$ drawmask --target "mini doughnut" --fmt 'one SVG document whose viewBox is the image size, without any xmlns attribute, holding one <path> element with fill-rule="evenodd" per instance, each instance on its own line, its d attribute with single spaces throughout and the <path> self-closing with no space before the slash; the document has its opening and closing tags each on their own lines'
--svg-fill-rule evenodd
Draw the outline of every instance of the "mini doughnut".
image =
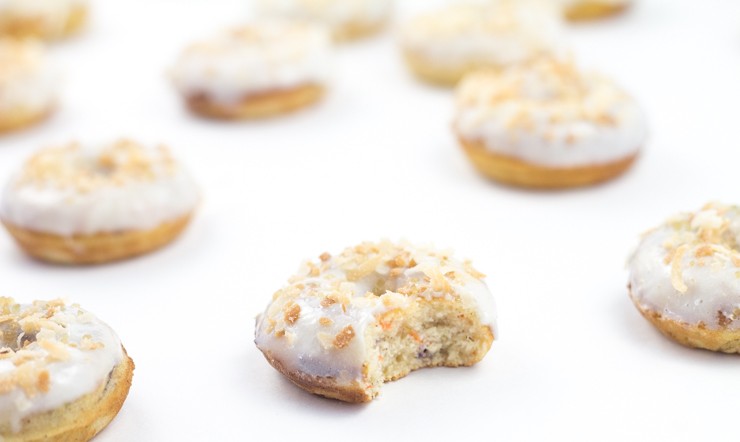
<svg viewBox="0 0 740 442">
<path fill-rule="evenodd" d="M 393 0 L 256 0 L 256 6 L 259 14 L 268 17 L 280 17 L 312 21 L 327 26 L 330 30 L 335 40 L 340 41 L 352 40 L 375 34 L 387 25 L 392 11 Z"/>
<path fill-rule="evenodd" d="M 31 304 L 19 304 L 9 298 L 0 298 L 0 437 L 5 442 L 36 441 L 63 442 L 88 441 L 105 428 L 120 410 L 130 388 L 134 366 L 113 330 L 90 313 L 75 305 L 67 305 L 62 301 L 36 301 Z"/>
<path fill-rule="evenodd" d="M 696 213 L 683 213 L 671 218 L 660 226 L 646 233 L 629 262 L 629 291 L 631 299 L 642 315 L 665 335 L 686 346 L 728 353 L 740 353 L 740 235 L 740 207 L 709 203 Z"/>
<path fill-rule="evenodd" d="M 317 101 L 323 96 L 329 79 L 331 55 L 331 40 L 324 28 L 306 23 L 278 21 L 267 21 L 233 29 L 218 36 L 213 40 L 192 45 L 183 52 L 170 72 L 172 80 L 192 111 L 208 117 L 227 119 L 256 118 L 273 116 L 304 107 Z"/>
<path fill-rule="evenodd" d="M 491 294 L 483 280 L 484 276 L 473 268 L 469 261 L 459 262 L 449 254 L 404 243 L 396 244 L 384 241 L 379 243 L 365 243 L 345 250 L 335 258 L 324 252 L 318 262 L 309 262 L 277 293 L 263 314 L 257 318 L 255 342 L 271 365 L 300 387 L 314 394 L 349 402 L 368 402 L 376 396 L 384 382 L 398 379 L 419 368 L 442 366 L 452 367 L 473 365 L 481 360 L 488 351 L 495 336 L 496 311 Z"/>
<path fill-rule="evenodd" d="M 550 4 L 520 0 L 498 0 L 485 3 L 456 3 L 441 9 L 419 15 L 407 22 L 401 29 L 400 45 L 408 66 L 422 80 L 441 85 L 453 86 L 467 73 L 479 68 L 502 68 L 516 64 L 524 63 L 544 57 L 559 57 L 565 53 L 561 31 L 561 20 L 555 8 Z"/>
<path fill-rule="evenodd" d="M 84 25 L 87 20 L 88 12 L 88 0 L 0 0 L 0 34 L 23 38 L 32 37 L 47 39 L 55 39 L 71 35 L 79 31 Z"/>
<path fill-rule="evenodd" d="M 626 10 L 632 4 L 632 0 L 560 0 L 563 5 L 565 17 L 571 21 L 583 21 L 602 18 L 618 14 Z"/>
<path fill-rule="evenodd" d="M 149 148 L 128 140 L 121 140 L 111 144 L 98 146 L 83 146 L 77 143 L 42 150 L 30 158 L 21 171 L 14 176 L 4 190 L 0 204 L 0 219 L 21 247 L 33 257 L 46 261 L 68 264 L 92 264 L 127 258 L 151 251 L 173 241 L 187 225 L 199 201 L 199 193 L 189 174 L 173 158 L 166 147 Z"/>
<path fill-rule="evenodd" d="M 564 188 L 588 185 L 611 179 L 623 173 L 632 165 L 647 137 L 647 127 L 645 115 L 635 100 L 607 78 L 594 74 L 581 72 L 570 62 L 551 60 L 541 60 L 531 65 L 513 67 L 503 71 L 482 71 L 471 74 L 462 81 L 457 91 L 457 105 L 454 128 L 463 148 L 480 172 L 492 179 L 511 185 L 538 188 Z"/>
<path fill-rule="evenodd" d="M 0 38 L 0 132 L 5 132 L 25 127 L 44 119 L 52 113 L 57 102 L 58 76 L 54 69 L 47 63 L 45 48 L 38 43 L 27 41 L 21 41 L 9 38 Z"/>
</svg>

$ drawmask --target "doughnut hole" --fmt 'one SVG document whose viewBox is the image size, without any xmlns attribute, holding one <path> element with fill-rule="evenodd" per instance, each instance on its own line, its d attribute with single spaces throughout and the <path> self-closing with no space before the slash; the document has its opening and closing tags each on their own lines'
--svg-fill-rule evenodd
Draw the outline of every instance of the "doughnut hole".
<svg viewBox="0 0 740 442">
<path fill-rule="evenodd" d="M 430 367 L 449 367 L 470 366 L 480 361 L 489 350 L 494 337 L 490 327 L 481 323 L 476 311 L 461 308 L 458 302 L 448 300 L 444 298 L 433 298 L 429 300 L 420 300 L 408 308 L 389 311 L 380 317 L 376 326 L 370 328 L 365 342 L 372 346 L 370 350 L 366 376 L 372 396 L 376 395 L 381 385 L 385 382 L 397 380 L 418 369 Z"/>
</svg>

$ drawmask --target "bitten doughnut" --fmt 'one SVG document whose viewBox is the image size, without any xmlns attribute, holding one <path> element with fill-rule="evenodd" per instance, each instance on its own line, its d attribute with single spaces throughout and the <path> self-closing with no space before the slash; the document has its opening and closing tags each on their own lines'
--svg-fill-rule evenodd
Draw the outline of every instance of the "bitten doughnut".
<svg viewBox="0 0 740 442">
<path fill-rule="evenodd" d="M 74 34 L 82 28 L 87 20 L 88 12 L 88 0 L 0 0 L 0 34 L 23 38 L 32 37 L 47 39 L 54 39 Z"/>
<path fill-rule="evenodd" d="M 264 313 L 257 318 L 255 342 L 271 365 L 300 387 L 314 394 L 349 402 L 367 402 L 375 397 L 383 383 L 401 378 L 416 369 L 439 366 L 470 366 L 480 361 L 488 351 L 495 336 L 496 312 L 492 297 L 480 273 L 467 261 L 456 261 L 450 254 L 408 244 L 384 242 L 366 243 L 345 250 L 337 256 L 322 254 L 318 262 L 309 262 L 276 294 Z"/>
<path fill-rule="evenodd" d="M 502 68 L 516 64 L 529 62 L 544 57 L 564 57 L 565 50 L 561 33 L 561 19 L 553 5 L 540 2 L 519 0 L 496 0 L 485 3 L 456 3 L 441 9 L 419 15 L 407 22 L 401 29 L 400 45 L 408 66 L 422 80 L 441 85 L 454 85 L 467 73 L 479 68 Z"/>
<path fill-rule="evenodd" d="M 596 74 L 580 72 L 571 61 L 542 60 L 531 65 L 513 67 L 503 71 L 482 71 L 471 74 L 462 81 L 457 91 L 457 105 L 454 128 L 463 148 L 480 172 L 488 177 L 510 185 L 539 188 L 563 188 L 588 185 L 611 179 L 625 172 L 633 163 L 646 140 L 647 126 L 644 113 L 635 100 L 608 78 Z"/>
<path fill-rule="evenodd" d="M 351 40 L 375 34 L 387 25 L 392 11 L 393 0 L 257 0 L 256 4 L 257 10 L 261 15 L 268 17 L 283 17 L 311 21 L 328 26 L 335 40 L 342 41 Z"/>
<path fill-rule="evenodd" d="M 59 79 L 55 70 L 46 60 L 46 51 L 40 44 L 30 41 L 21 41 L 9 38 L 0 38 L 0 133 L 26 127 L 44 119 L 52 113 L 57 103 Z"/>
<path fill-rule="evenodd" d="M 711 203 L 696 212 L 680 214 L 671 218 L 660 226 L 646 233 L 629 262 L 629 291 L 631 299 L 642 315 L 665 335 L 686 346 L 730 353 L 740 353 L 740 234 L 740 207 Z"/>
<path fill-rule="evenodd" d="M 150 148 L 129 140 L 121 140 L 110 144 L 88 146 L 73 142 L 63 146 L 44 149 L 32 156 L 6 186 L 0 204 L 0 219 L 21 247 L 33 257 L 52 262 L 68 264 L 92 264 L 127 258 L 151 251 L 173 241 L 188 224 L 199 200 L 199 192 L 191 177 L 171 155 L 167 147 Z"/>
<path fill-rule="evenodd" d="M 319 100 L 324 94 L 329 80 L 332 48 L 330 38 L 324 28 L 313 24 L 281 21 L 265 21 L 230 30 L 209 41 L 194 44 L 185 50 L 171 70 L 171 78 L 191 110 L 207 117 L 231 119 L 268 117 L 307 106 Z"/>
<path fill-rule="evenodd" d="M 632 0 L 560 0 L 563 6 L 565 16 L 568 20 L 575 21 L 582 21 L 601 18 L 614 15 L 623 12 L 632 4 Z"/>
<path fill-rule="evenodd" d="M 120 410 L 127 396 L 132 380 L 134 365 L 113 330 L 90 313 L 75 305 L 67 305 L 62 301 L 36 301 L 31 304 L 19 304 L 9 298 L 0 298 L 0 413 L 0 437 L 4 441 L 42 441 L 57 442 L 88 441 L 105 428 Z"/>
</svg>

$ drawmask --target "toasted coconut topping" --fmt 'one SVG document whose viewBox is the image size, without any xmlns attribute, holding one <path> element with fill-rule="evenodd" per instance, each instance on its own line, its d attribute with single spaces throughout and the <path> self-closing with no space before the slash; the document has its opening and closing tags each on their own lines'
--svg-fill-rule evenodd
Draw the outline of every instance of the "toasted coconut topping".
<svg viewBox="0 0 740 442">
<path fill-rule="evenodd" d="M 304 21 L 263 20 L 225 31 L 206 40 L 191 45 L 184 50 L 171 70 L 171 78 L 176 88 L 187 98 L 205 98 L 225 105 L 238 103 L 249 97 L 307 86 L 323 87 L 329 82 L 332 50 L 329 32 L 323 27 Z"/>
<path fill-rule="evenodd" d="M 730 229 L 732 221 L 735 216 L 736 208 L 715 203 L 706 204 L 700 211 L 692 214 L 688 213 L 673 217 L 665 224 L 672 229 L 673 233 L 663 244 L 666 252 L 665 261 L 674 267 L 679 266 L 684 254 L 690 247 L 693 251 L 693 257 L 700 259 L 710 259 L 729 260 L 735 267 L 740 267 L 740 253 L 736 236 Z"/>
<path fill-rule="evenodd" d="M 378 333 L 398 331 L 400 318 L 435 309 L 461 309 L 458 317 L 468 325 L 476 323 L 489 328 L 495 336 L 495 306 L 489 290 L 481 279 L 482 274 L 472 270 L 471 264 L 454 259 L 449 252 L 420 247 L 404 242 L 379 241 L 363 243 L 334 255 L 322 254 L 318 261 L 306 263 L 275 296 L 257 322 L 254 341 L 263 352 L 281 362 L 289 370 L 296 370 L 314 376 L 331 379 L 343 385 L 366 382 L 368 350 L 380 345 Z M 409 329 L 401 332 L 420 345 L 425 341 L 419 330 Z M 443 327 L 430 312 L 430 328 Z M 430 351 L 420 348 L 420 359 Z"/>
<path fill-rule="evenodd" d="M 298 304 L 291 304 L 285 312 L 284 318 L 286 323 L 292 325 L 297 321 L 300 316 L 301 309 Z"/>
<path fill-rule="evenodd" d="M 687 293 L 688 287 L 683 280 L 682 271 L 682 260 L 684 255 L 688 249 L 688 245 L 685 244 L 680 247 L 673 253 L 673 257 L 671 261 L 671 279 L 673 286 L 678 292 L 683 293 Z"/>
<path fill-rule="evenodd" d="M 509 0 L 497 0 L 484 2 L 458 2 L 415 16 L 401 28 L 401 44 L 405 51 L 441 69 L 459 68 L 468 71 L 474 67 L 502 67 L 546 57 L 558 56 L 566 50 L 563 43 L 561 21 L 555 8 L 543 1 Z"/>
<path fill-rule="evenodd" d="M 354 328 L 350 324 L 343 329 L 336 335 L 333 343 L 336 348 L 341 349 L 347 346 L 352 340 L 355 336 Z"/>
<path fill-rule="evenodd" d="M 558 60 L 550 58 L 541 60 L 526 66 L 517 66 L 504 70 L 489 70 L 471 74 L 461 85 L 458 91 L 458 106 L 463 108 L 473 106 L 487 107 L 493 109 L 506 109 L 508 117 L 504 124 L 507 129 L 519 129 L 530 132 L 542 124 L 542 118 L 546 116 L 546 122 L 553 125 L 575 121 L 583 121 L 590 122 L 598 126 L 615 126 L 620 116 L 616 112 L 618 105 L 632 100 L 624 91 L 615 86 L 611 79 L 592 73 L 584 73 L 570 60 Z M 571 143 L 577 141 L 578 133 L 568 133 Z"/>
<path fill-rule="evenodd" d="M 51 363 L 69 361 L 71 349 L 80 349 L 90 351 L 103 348 L 105 344 L 89 335 L 76 339 L 70 333 L 69 326 L 74 323 L 90 323 L 94 318 L 75 305 L 68 308 L 62 300 L 37 301 L 30 305 L 22 306 L 10 298 L 0 298 L 0 331 L 1 359 L 10 361 L 15 366 L 14 370 L 0 373 L 0 394 L 8 393 L 16 388 L 21 388 L 30 399 L 49 390 L 50 376 L 47 366 Z"/>
<path fill-rule="evenodd" d="M 130 140 L 122 139 L 94 152 L 87 152 L 75 141 L 63 146 L 44 149 L 37 153 L 28 160 L 16 185 L 18 187 L 27 185 L 50 186 L 61 188 L 71 188 L 83 193 L 110 186 L 119 187 L 131 182 L 143 181 L 152 182 L 162 175 L 169 176 L 173 175 L 176 169 L 176 164 L 167 147 L 160 146 L 155 149 L 150 149 Z"/>
<path fill-rule="evenodd" d="M 736 321 L 735 311 L 740 311 L 740 252 L 738 245 L 740 238 L 740 207 L 711 202 L 695 212 L 688 212 L 671 217 L 663 225 L 651 230 L 643 236 L 641 243 L 630 260 L 630 282 L 633 298 L 642 308 L 658 312 L 661 316 L 696 326 L 702 324 L 709 329 L 740 329 L 740 321 Z"/>
<path fill-rule="evenodd" d="M 483 322 L 493 326 L 494 320 L 491 313 L 495 310 L 487 288 L 481 279 L 484 275 L 474 269 L 469 261 L 461 262 L 452 258 L 449 252 L 413 246 L 409 244 L 382 241 L 375 243 L 366 242 L 335 255 L 322 254 L 317 261 L 305 263 L 296 275 L 290 278 L 288 285 L 274 294 L 272 302 L 262 316 L 257 334 L 258 343 L 267 336 L 280 342 L 279 346 L 319 346 L 305 354 L 310 355 L 327 349 L 344 354 L 344 359 L 358 350 L 367 326 L 378 322 L 384 313 L 407 307 L 415 302 L 437 301 L 456 302 L 478 311 Z M 280 339 L 292 335 L 293 339 Z"/>
</svg>

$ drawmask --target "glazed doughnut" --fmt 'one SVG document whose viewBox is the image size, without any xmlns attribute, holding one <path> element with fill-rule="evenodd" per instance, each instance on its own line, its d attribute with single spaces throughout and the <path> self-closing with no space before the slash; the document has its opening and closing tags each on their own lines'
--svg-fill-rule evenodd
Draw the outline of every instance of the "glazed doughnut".
<svg viewBox="0 0 740 442">
<path fill-rule="evenodd" d="M 624 11 L 632 4 L 632 0 L 560 0 L 563 5 L 565 17 L 569 20 L 574 21 L 582 21 L 596 19 L 605 17 L 615 15 Z"/>
<path fill-rule="evenodd" d="M 166 147 L 149 148 L 128 140 L 121 140 L 107 145 L 85 146 L 75 143 L 45 149 L 31 157 L 5 188 L 0 205 L 0 219 L 21 247 L 33 257 L 52 262 L 70 264 L 92 264 L 127 258 L 148 252 L 171 242 L 187 225 L 199 201 L 199 193 L 189 174 L 173 158 Z"/>
<path fill-rule="evenodd" d="M 49 39 L 54 39 L 67 36 L 77 32 L 82 28 L 87 20 L 88 12 L 88 0 L 0 0 L 0 34 L 23 38 L 30 37 Z"/>
<path fill-rule="evenodd" d="M 393 0 L 257 0 L 256 5 L 260 15 L 268 17 L 284 17 L 311 21 L 325 25 L 330 29 L 335 40 L 344 41 L 356 39 L 377 33 L 388 23 L 392 10 Z"/>
<path fill-rule="evenodd" d="M 55 70 L 46 60 L 46 51 L 40 44 L 29 41 L 20 41 L 9 38 L 0 38 L 0 132 L 6 132 L 31 125 L 45 118 L 52 113 L 57 101 L 58 76 Z"/>
<path fill-rule="evenodd" d="M 0 298 L 0 421 L 0 437 L 5 442 L 18 441 L 88 441 L 108 425 L 121 408 L 130 388 L 134 366 L 113 330 L 90 313 L 75 305 L 67 305 L 62 301 L 36 301 L 31 304 L 19 304 L 9 298 Z"/>
<path fill-rule="evenodd" d="M 397 244 L 384 241 L 379 243 L 365 243 L 345 250 L 335 258 L 324 252 L 318 262 L 309 262 L 277 293 L 263 314 L 257 318 L 255 342 L 271 365 L 300 387 L 314 394 L 349 402 L 367 402 L 375 397 L 384 382 L 398 379 L 419 368 L 441 366 L 470 366 L 480 361 L 488 351 L 495 336 L 496 310 L 483 275 L 475 270 L 468 261 L 460 262 L 447 253 L 403 243 Z"/>
<path fill-rule="evenodd" d="M 672 217 L 660 226 L 646 233 L 629 262 L 629 291 L 631 299 L 642 315 L 667 336 L 686 346 L 730 353 L 740 353 L 740 245 L 740 207 L 711 203 L 694 213 L 685 213 Z"/>
<path fill-rule="evenodd" d="M 553 5 L 535 1 L 513 0 L 497 0 L 484 3 L 456 3 L 441 9 L 419 15 L 406 23 L 401 30 L 400 45 L 408 66 L 422 80 L 441 85 L 454 85 L 467 73 L 479 68 L 502 68 L 516 64 L 524 63 L 544 57 L 559 57 L 566 53 L 561 34 L 561 19 Z"/>
<path fill-rule="evenodd" d="M 331 40 L 325 29 L 311 24 L 281 21 L 267 21 L 246 26 L 223 33 L 212 40 L 192 45 L 184 51 L 171 71 L 172 80 L 192 111 L 208 117 L 230 119 L 268 117 L 304 107 L 317 101 L 323 96 L 329 79 L 331 55 Z"/>
<path fill-rule="evenodd" d="M 480 172 L 492 179 L 512 185 L 539 188 L 564 188 L 594 184 L 619 176 L 632 165 L 647 137 L 647 127 L 645 115 L 637 102 L 609 79 L 599 75 L 580 72 L 572 62 L 551 60 L 540 60 L 530 66 L 516 66 L 503 71 L 482 71 L 471 74 L 462 81 L 457 91 L 457 106 L 454 127 L 463 148 Z"/>
</svg>

